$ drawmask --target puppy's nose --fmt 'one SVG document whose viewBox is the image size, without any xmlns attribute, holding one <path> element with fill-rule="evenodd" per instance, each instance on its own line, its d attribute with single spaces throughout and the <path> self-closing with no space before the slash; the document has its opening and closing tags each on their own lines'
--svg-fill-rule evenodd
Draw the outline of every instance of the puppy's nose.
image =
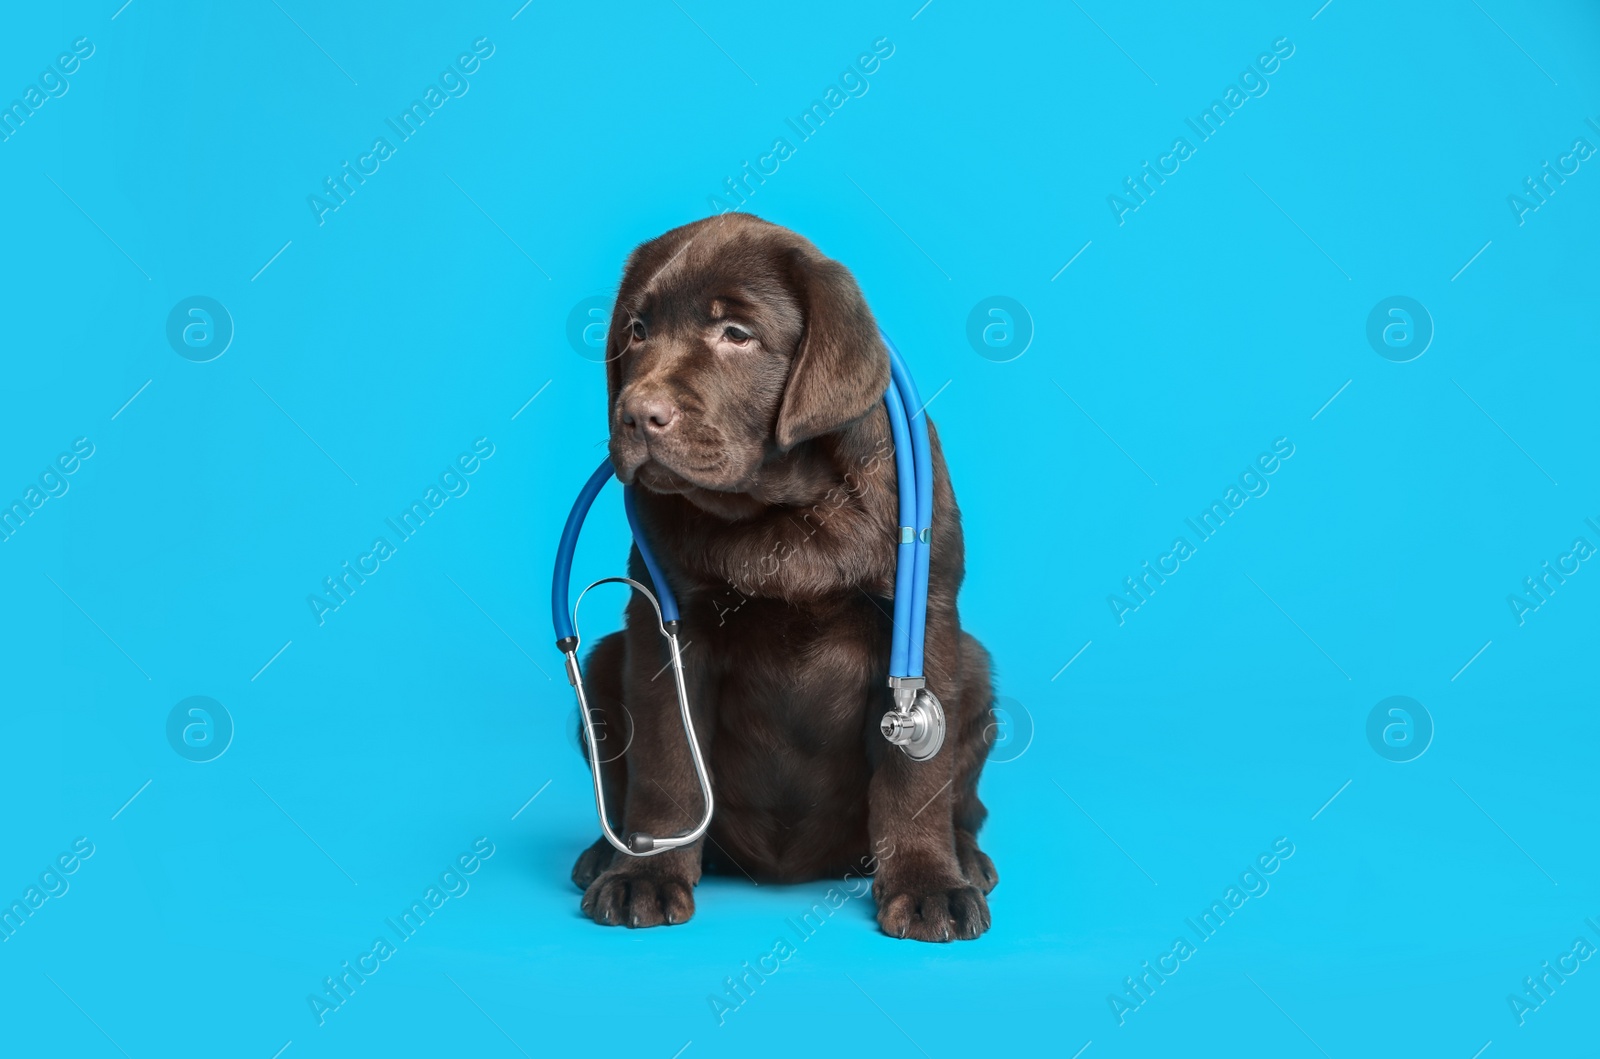
<svg viewBox="0 0 1600 1059">
<path fill-rule="evenodd" d="M 669 401 L 659 397 L 635 397 L 625 402 L 622 418 L 624 425 L 641 439 L 662 435 L 674 425 L 679 415 L 677 407 Z"/>
</svg>

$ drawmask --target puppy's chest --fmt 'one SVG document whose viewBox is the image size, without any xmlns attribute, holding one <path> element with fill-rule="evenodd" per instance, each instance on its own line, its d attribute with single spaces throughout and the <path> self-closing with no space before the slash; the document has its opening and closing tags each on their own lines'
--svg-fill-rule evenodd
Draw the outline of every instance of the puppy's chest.
<svg viewBox="0 0 1600 1059">
<path fill-rule="evenodd" d="M 883 676 L 888 656 L 877 659 L 872 636 L 773 608 L 771 613 L 746 614 L 748 627 L 730 634 L 719 654 L 722 661 L 715 697 L 716 735 L 712 742 L 712 765 L 723 815 L 765 814 L 757 830 L 799 836 L 813 821 L 841 821 L 848 807 L 863 804 L 867 756 L 863 749 L 871 718 L 887 708 Z"/>
<path fill-rule="evenodd" d="M 686 631 L 702 638 L 717 654 L 719 715 L 740 715 L 740 722 L 804 744 L 854 730 L 885 679 L 888 650 L 888 619 L 880 621 L 876 603 L 862 595 L 857 602 L 846 599 L 805 606 L 762 600 L 747 600 L 735 610 L 697 610 Z"/>
</svg>

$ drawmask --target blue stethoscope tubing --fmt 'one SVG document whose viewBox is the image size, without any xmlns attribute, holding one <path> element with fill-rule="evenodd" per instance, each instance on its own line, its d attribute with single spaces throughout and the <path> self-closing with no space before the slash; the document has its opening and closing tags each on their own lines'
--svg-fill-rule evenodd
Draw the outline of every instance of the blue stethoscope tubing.
<svg viewBox="0 0 1600 1059">
<path fill-rule="evenodd" d="M 894 631 L 892 636 L 890 677 L 919 678 L 923 673 L 933 507 L 933 478 L 931 444 L 919 392 L 899 351 L 885 333 L 879 332 L 890 354 L 891 380 L 885 399 L 895 444 L 899 505 L 900 541 L 897 553 Z M 912 537 L 908 555 L 907 536 Z M 910 566 L 909 585 L 905 571 Z"/>
<path fill-rule="evenodd" d="M 587 586 L 578 598 L 578 606 L 588 591 L 602 584 L 621 582 L 648 598 L 656 613 L 660 630 L 668 645 L 676 695 L 696 775 L 704 798 L 703 817 L 694 828 L 678 835 L 657 837 L 639 832 L 624 839 L 611 828 L 604 804 L 604 790 L 593 714 L 588 705 L 577 653 L 581 641 L 576 624 L 577 609 L 568 605 L 572 561 L 582 525 L 594 501 L 614 472 L 608 456 L 590 475 L 570 512 L 558 546 L 552 585 L 552 613 L 558 648 L 564 655 L 568 679 L 577 697 L 585 733 L 597 811 L 604 836 L 613 847 L 626 854 L 638 857 L 657 855 L 695 842 L 707 831 L 714 811 L 712 788 L 694 728 L 683 669 L 681 649 L 677 635 L 681 623 L 675 597 L 648 544 L 638 518 L 632 486 L 624 486 L 624 505 L 632 535 L 656 591 L 628 577 L 606 577 Z"/>
<path fill-rule="evenodd" d="M 637 513 L 634 487 L 623 486 L 624 507 L 633 537 L 654 589 L 627 577 L 608 577 L 592 583 L 579 595 L 578 606 L 589 590 L 606 583 L 624 583 L 650 599 L 669 650 L 680 711 L 704 801 L 704 813 L 697 827 L 678 835 L 658 837 L 635 833 L 625 841 L 612 830 L 607 817 L 596 736 L 577 657 L 579 643 L 576 608 L 569 605 L 571 567 L 582 526 L 596 498 L 615 472 L 608 455 L 588 478 L 570 511 L 558 543 L 552 579 L 552 618 L 557 647 L 565 657 L 568 678 L 576 693 L 585 730 L 598 814 L 604 836 L 617 850 L 632 856 L 650 856 L 697 842 L 708 828 L 714 810 L 711 786 L 693 726 L 678 640 L 680 617 L 676 599 L 651 550 Z M 894 445 L 899 513 L 889 679 L 900 715 L 927 696 L 923 671 L 933 509 L 933 479 L 931 441 L 919 394 L 903 358 L 889 337 L 879 330 L 890 358 L 891 378 L 884 399 Z M 914 759 L 930 758 L 942 741 L 943 719 L 940 712 L 938 738 L 922 743 L 927 753 Z M 890 735 L 889 717 L 885 718 L 885 735 L 895 742 L 906 742 L 911 736 Z"/>
</svg>

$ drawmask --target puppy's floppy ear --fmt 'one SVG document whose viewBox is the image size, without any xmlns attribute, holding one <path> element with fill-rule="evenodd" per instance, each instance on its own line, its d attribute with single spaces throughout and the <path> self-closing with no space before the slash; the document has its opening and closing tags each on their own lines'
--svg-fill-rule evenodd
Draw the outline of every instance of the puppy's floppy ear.
<svg viewBox="0 0 1600 1059">
<path fill-rule="evenodd" d="M 861 418 L 881 402 L 890 380 L 890 362 L 868 305 L 853 277 L 845 267 L 807 248 L 795 250 L 792 260 L 792 281 L 804 312 L 804 330 L 790 369 L 775 428 L 775 441 L 784 452 L 803 441 L 835 431 Z"/>
</svg>

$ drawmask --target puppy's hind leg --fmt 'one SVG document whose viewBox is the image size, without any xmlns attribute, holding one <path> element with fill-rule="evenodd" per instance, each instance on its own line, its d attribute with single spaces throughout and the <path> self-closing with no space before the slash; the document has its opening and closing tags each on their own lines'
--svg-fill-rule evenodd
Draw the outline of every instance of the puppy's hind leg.
<svg viewBox="0 0 1600 1059">
<path fill-rule="evenodd" d="M 623 753 L 632 735 L 632 724 L 622 701 L 622 675 L 625 653 L 623 633 L 616 632 L 600 640 L 583 664 L 586 694 L 594 721 L 608 817 L 616 822 L 625 803 L 627 769 Z M 571 878 L 580 891 L 585 891 L 612 863 L 617 853 L 602 835 L 580 854 L 572 870 Z M 577 716 L 578 738 L 587 763 L 590 752 L 582 717 Z"/>
<path fill-rule="evenodd" d="M 993 709 L 995 700 L 988 653 L 973 636 L 964 632 L 961 636 L 962 666 L 964 679 L 960 711 L 962 730 L 954 743 L 957 756 L 954 786 L 953 814 L 958 862 L 967 881 L 987 895 L 998 883 L 999 877 L 993 861 L 978 847 L 977 834 L 987 816 L 987 809 L 979 799 L 977 789 L 981 772 L 997 730 Z"/>
</svg>

